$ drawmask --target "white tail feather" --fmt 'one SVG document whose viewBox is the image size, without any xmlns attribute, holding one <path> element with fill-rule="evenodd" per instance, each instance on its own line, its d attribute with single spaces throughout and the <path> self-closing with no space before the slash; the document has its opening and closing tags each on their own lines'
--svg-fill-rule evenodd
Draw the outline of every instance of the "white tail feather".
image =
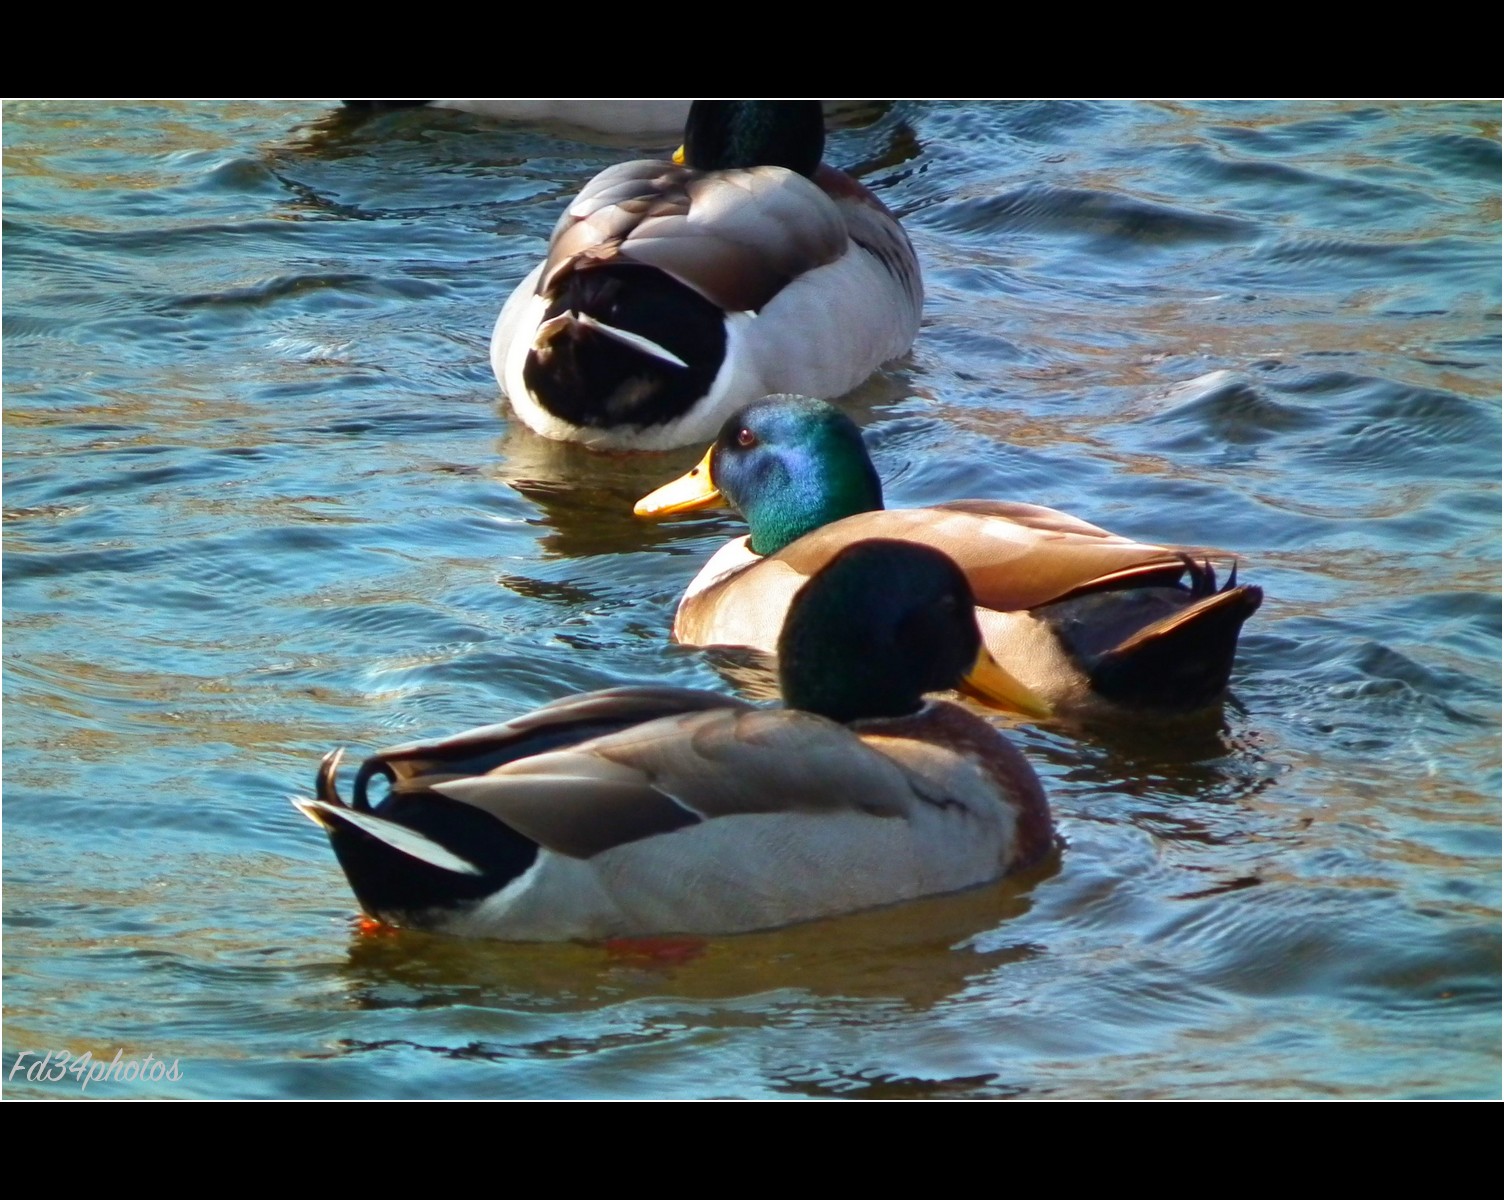
<svg viewBox="0 0 1504 1200">
<path fill-rule="evenodd" d="M 590 327 L 640 352 L 667 362 L 678 367 L 687 369 L 688 365 L 684 360 L 648 338 L 605 324 L 587 314 L 581 313 L 575 315 L 580 324 Z"/>
<path fill-rule="evenodd" d="M 309 798 L 291 797 L 292 803 L 308 818 L 327 830 L 332 830 L 340 823 L 352 825 L 401 853 L 438 868 L 460 874 L 479 875 L 483 873 L 479 867 L 456 855 L 420 833 L 378 816 Z"/>
</svg>

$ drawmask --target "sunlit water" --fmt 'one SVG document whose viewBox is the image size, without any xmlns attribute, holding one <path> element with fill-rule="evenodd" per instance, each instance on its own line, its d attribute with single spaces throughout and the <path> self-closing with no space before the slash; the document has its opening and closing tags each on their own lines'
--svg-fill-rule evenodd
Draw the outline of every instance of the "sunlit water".
<svg viewBox="0 0 1504 1200">
<path fill-rule="evenodd" d="M 494 313 L 537 256 L 564 200 L 601 166 L 665 146 L 416 111 L 359 120 L 329 104 L 8 104 L 4 111 L 4 1043 L 7 1074 L 23 1051 L 177 1059 L 179 1079 L 95 1082 L 87 1096 L 750 1097 L 1435 1097 L 1499 1093 L 1500 155 L 1496 104 L 903 104 L 842 115 L 827 157 L 858 172 L 906 221 L 927 276 L 926 322 L 912 356 L 851 401 L 896 505 L 986 495 L 1053 504 L 1129 535 L 1234 548 L 1268 599 L 1248 627 L 1221 727 L 1119 736 L 1023 725 L 1014 734 L 1046 780 L 1065 845 L 1038 875 L 962 895 L 780 931 L 674 947 L 510 946 L 357 929 L 352 898 L 324 838 L 288 805 L 332 745 L 355 752 L 503 718 L 565 692 L 647 679 L 727 689 L 714 662 L 665 639 L 675 600 L 703 558 L 740 527 L 727 515 L 650 527 L 631 518 L 630 502 L 698 456 L 599 456 L 542 442 L 507 417 L 486 361 Z M 7 1096 L 78 1095 L 79 1080 L 26 1081 L 24 1060 Z"/>
</svg>

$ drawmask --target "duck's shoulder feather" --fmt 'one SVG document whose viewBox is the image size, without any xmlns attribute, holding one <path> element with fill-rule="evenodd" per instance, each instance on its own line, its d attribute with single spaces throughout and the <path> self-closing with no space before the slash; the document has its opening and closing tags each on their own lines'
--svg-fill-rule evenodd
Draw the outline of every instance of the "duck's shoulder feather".
<svg viewBox="0 0 1504 1200">
<path fill-rule="evenodd" d="M 692 644 L 746 645 L 772 652 L 790 601 L 799 588 L 845 547 L 868 538 L 889 538 L 932 546 L 954 559 L 968 578 L 979 606 L 1002 611 L 1028 610 L 1070 597 L 1082 591 L 1132 583 L 1174 582 L 1185 569 L 1185 553 L 1223 557 L 1215 551 L 1139 543 L 1048 507 L 1003 501 L 963 500 L 925 508 L 880 510 L 852 515 L 813 531 L 774 554 L 758 559 L 740 538 L 721 549 L 691 585 L 676 616 L 675 637 Z"/>
<path fill-rule="evenodd" d="M 708 710 L 741 710 L 753 707 L 718 693 L 680 687 L 634 686 L 600 690 L 564 697 L 504 722 L 475 728 L 443 738 L 410 742 L 383 750 L 368 758 L 357 776 L 357 790 L 376 774 L 388 775 L 397 791 L 419 791 L 443 780 L 477 774 L 509 762 L 526 759 L 562 746 L 570 746 L 664 718 Z"/>
<path fill-rule="evenodd" d="M 542 292 L 556 286 L 561 272 L 616 259 L 662 270 L 728 312 L 759 311 L 793 279 L 837 260 L 846 252 L 850 237 L 841 209 L 814 183 L 785 168 L 764 166 L 707 173 L 662 162 L 636 161 L 607 168 L 587 185 L 560 217 L 537 287 Z"/>
</svg>

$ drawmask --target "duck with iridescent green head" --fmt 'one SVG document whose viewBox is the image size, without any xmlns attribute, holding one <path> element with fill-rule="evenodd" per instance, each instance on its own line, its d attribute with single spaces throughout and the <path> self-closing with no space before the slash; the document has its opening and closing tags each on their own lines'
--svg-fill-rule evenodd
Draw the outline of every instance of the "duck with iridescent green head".
<svg viewBox="0 0 1504 1200">
<path fill-rule="evenodd" d="M 1136 542 L 1047 507 L 1003 501 L 960 500 L 918 509 L 884 509 L 881 484 L 856 424 L 833 406 L 805 396 L 769 396 L 730 418 L 697 467 L 637 503 L 638 516 L 660 517 L 716 505 L 730 506 L 747 520 L 749 533 L 722 546 L 690 584 L 675 613 L 674 637 L 686 644 L 743 646 L 773 653 L 792 595 L 825 563 L 851 543 L 879 536 L 935 546 L 959 564 L 977 596 L 977 616 L 987 645 L 1002 666 L 1058 716 L 1154 720 L 1212 710 L 1225 696 L 1242 625 L 1262 603 L 1261 588 L 1236 583 L 1236 565 L 1220 588 L 1211 563 L 1221 552 Z"/>
</svg>

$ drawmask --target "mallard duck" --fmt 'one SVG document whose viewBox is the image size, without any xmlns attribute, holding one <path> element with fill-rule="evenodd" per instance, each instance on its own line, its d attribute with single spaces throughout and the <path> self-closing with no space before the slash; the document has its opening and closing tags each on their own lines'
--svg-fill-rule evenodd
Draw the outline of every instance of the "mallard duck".
<svg viewBox="0 0 1504 1200">
<path fill-rule="evenodd" d="M 956 566 L 936 551 L 895 542 L 868 541 L 836 555 L 795 598 L 780 642 L 783 709 L 762 709 L 710 692 L 664 687 L 617 688 L 563 699 L 505 723 L 379 752 L 360 766 L 348 805 L 335 786 L 339 753 L 326 756 L 317 774 L 316 797 L 293 800 L 326 833 L 364 911 L 384 921 L 456 934 L 522 940 L 595 939 L 620 936 L 728 933 L 768 928 L 978 885 L 1039 862 L 1054 845 L 1048 805 L 1036 775 L 1021 754 L 981 717 L 924 693 L 954 685 L 971 666 L 971 686 L 987 689 L 994 669 L 982 651 L 969 588 Z M 370 783 L 379 776 L 389 781 L 388 795 L 373 804 Z"/>
<path fill-rule="evenodd" d="M 961 565 L 978 599 L 978 620 L 988 647 L 1001 665 L 1058 714 L 1115 719 L 1185 714 L 1213 707 L 1225 693 L 1242 624 L 1261 604 L 1262 589 L 1236 583 L 1236 567 L 1219 590 L 1208 551 L 1139 543 L 1055 510 L 1028 504 L 969 499 L 913 510 L 884 510 L 880 481 L 854 422 L 828 403 L 803 397 L 773 395 L 731 417 L 696 468 L 637 502 L 637 515 L 655 517 L 725 503 L 744 516 L 751 532 L 722 546 L 693 580 L 677 609 L 673 636 L 686 644 L 746 646 L 774 652 L 790 599 L 806 580 L 849 543 L 872 537 L 904 539 L 937 547 Z"/>
<path fill-rule="evenodd" d="M 921 275 L 912 246 L 896 219 L 864 186 L 821 162 L 824 134 L 819 102 L 697 101 L 689 114 L 680 162 L 636 161 L 611 167 L 590 181 L 557 222 L 546 258 L 515 290 L 500 313 L 490 347 L 496 379 L 522 421 L 544 436 L 607 448 L 664 449 L 710 439 L 730 412 L 772 391 L 836 397 L 860 384 L 882 363 L 907 352 L 918 330 L 922 301 Z"/>
</svg>

